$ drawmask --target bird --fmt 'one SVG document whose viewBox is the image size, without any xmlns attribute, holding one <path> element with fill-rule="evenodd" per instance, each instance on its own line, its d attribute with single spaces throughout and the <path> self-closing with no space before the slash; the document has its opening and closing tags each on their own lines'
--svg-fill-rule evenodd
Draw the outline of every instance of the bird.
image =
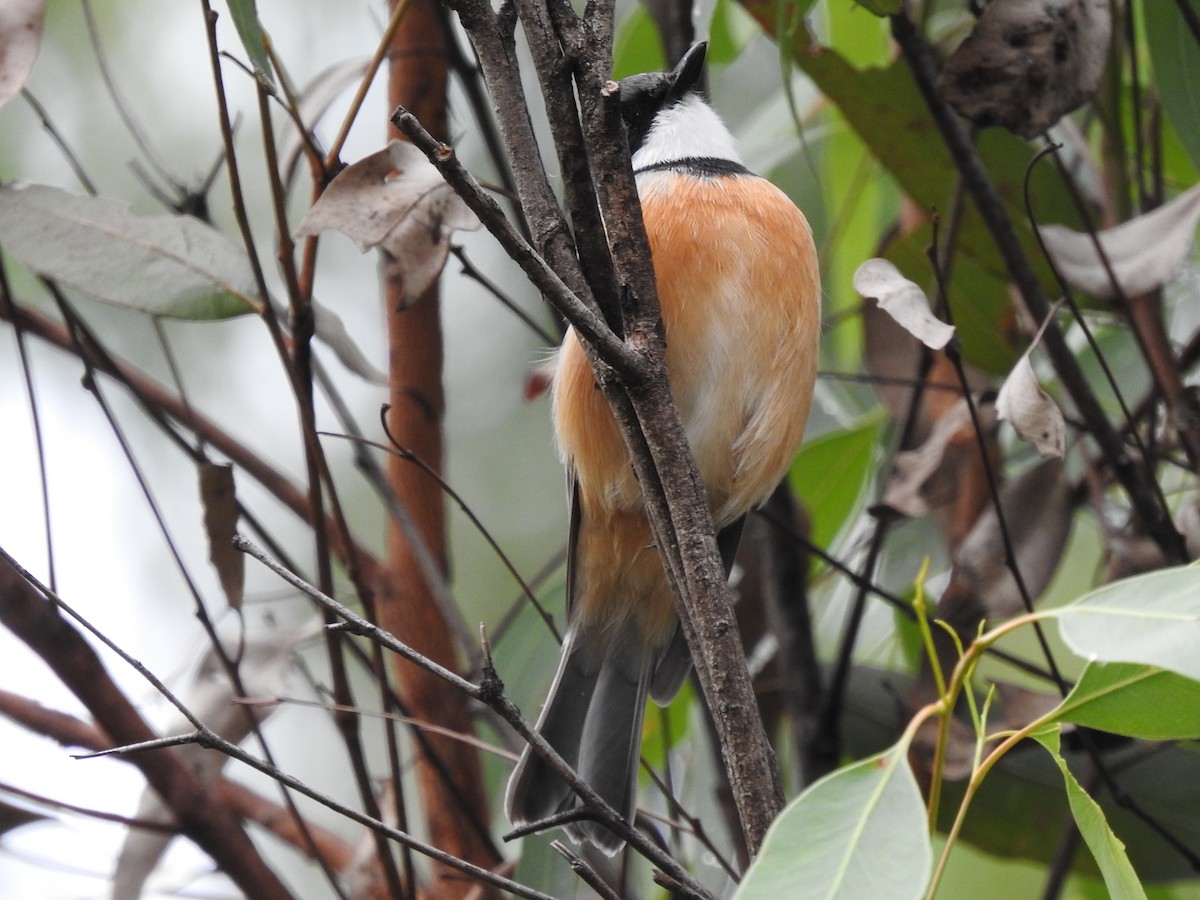
<svg viewBox="0 0 1200 900">
<path fill-rule="evenodd" d="M 816 250 L 807 218 L 782 190 L 744 167 L 734 137 L 700 92 L 707 44 L 698 42 L 668 72 L 634 74 L 619 81 L 619 98 L 660 301 L 670 386 L 703 484 L 728 576 L 745 516 L 766 501 L 788 470 L 802 441 L 811 403 L 819 349 L 821 288 Z M 625 443 L 575 332 L 569 329 L 559 350 L 551 389 L 554 433 L 569 478 L 570 520 L 566 587 L 568 623 L 557 670 L 535 729 L 609 805 L 632 823 L 646 697 L 663 706 L 671 702 L 690 670 L 690 658 Z M 570 786 L 527 746 L 508 782 L 504 804 L 513 826 L 529 825 L 582 805 Z M 569 837 L 614 855 L 625 841 L 594 818 L 581 817 L 565 825 Z"/>
</svg>

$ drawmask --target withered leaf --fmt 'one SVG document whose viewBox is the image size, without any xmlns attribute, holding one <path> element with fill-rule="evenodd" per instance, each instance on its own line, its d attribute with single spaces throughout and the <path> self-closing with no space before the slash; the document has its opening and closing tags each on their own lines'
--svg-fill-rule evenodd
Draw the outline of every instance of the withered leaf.
<svg viewBox="0 0 1200 900">
<path fill-rule="evenodd" d="M 964 435 L 974 442 L 970 412 L 965 399 L 960 399 L 938 419 L 926 441 L 915 449 L 897 453 L 894 458 L 892 474 L 885 489 L 882 504 L 901 514 L 914 517 L 928 514 L 931 505 L 927 493 L 928 482 L 941 470 L 949 445 Z"/>
<path fill-rule="evenodd" d="M 1098 233 L 1099 242 L 1122 294 L 1128 299 L 1159 288 L 1173 276 L 1192 252 L 1197 226 L 1200 222 L 1200 185 L 1196 185 L 1156 209 Z M 1047 225 L 1040 228 L 1043 240 L 1059 273 L 1074 288 L 1101 299 L 1117 297 L 1118 292 L 1090 235 L 1077 232 L 1060 225 Z"/>
<path fill-rule="evenodd" d="M 28 78 L 39 52 L 45 9 L 45 0 L 8 0 L 0 5 L 0 108 L 21 90 Z"/>
<path fill-rule="evenodd" d="M 387 253 L 389 272 L 403 279 L 405 303 L 417 299 L 441 272 L 448 254 L 450 235 L 454 229 L 475 230 L 480 222 L 446 183 L 435 167 L 411 144 L 396 140 L 385 148 L 342 170 L 305 216 L 297 229 L 297 236 L 313 236 L 330 227 L 351 237 L 363 252 L 377 247 Z"/>
<path fill-rule="evenodd" d="M 1032 599 L 1036 599 L 1049 585 L 1064 551 L 1074 513 L 1070 498 L 1071 489 L 1060 458 L 1050 458 L 1027 470 L 1002 488 L 1000 500 L 1022 580 Z M 955 553 L 953 578 L 967 588 L 965 594 L 977 614 L 974 619 L 1003 620 L 1025 610 L 1017 584 L 1007 565 L 1002 531 L 994 507 L 989 507 Z M 958 622 L 962 616 L 952 616 Z"/>
<path fill-rule="evenodd" d="M 866 261 L 859 266 L 853 277 L 853 288 L 865 299 L 873 299 L 901 326 L 931 349 L 938 350 L 944 348 L 954 334 L 954 328 L 934 317 L 924 292 L 918 285 L 904 277 L 890 260 L 874 258 Z"/>
<path fill-rule="evenodd" d="M 350 334 L 341 317 L 331 309 L 314 300 L 312 302 L 315 336 L 332 349 L 339 360 L 348 370 L 375 384 L 385 385 L 388 381 L 388 376 L 372 363 Z"/>
<path fill-rule="evenodd" d="M 1109 0 L 991 0 L 970 34 L 945 63 L 940 80 L 944 97 L 958 112 L 981 127 L 1000 125 L 1026 138 L 1035 137 L 1095 94 L 1105 67 L 1112 24 Z"/>
<path fill-rule="evenodd" d="M 199 466 L 199 483 L 205 529 L 209 545 L 209 558 L 216 570 L 230 607 L 241 608 L 244 586 L 245 556 L 233 547 L 233 542 L 239 517 L 239 509 L 235 491 L 232 465 L 203 462 Z"/>
<path fill-rule="evenodd" d="M 1005 380 L 996 398 L 996 410 L 999 418 L 1010 422 L 1020 437 L 1034 444 L 1042 455 L 1060 457 L 1065 454 L 1065 423 L 1063 415 L 1053 400 L 1041 387 L 1033 370 L 1028 352 L 1021 358 Z"/>
</svg>

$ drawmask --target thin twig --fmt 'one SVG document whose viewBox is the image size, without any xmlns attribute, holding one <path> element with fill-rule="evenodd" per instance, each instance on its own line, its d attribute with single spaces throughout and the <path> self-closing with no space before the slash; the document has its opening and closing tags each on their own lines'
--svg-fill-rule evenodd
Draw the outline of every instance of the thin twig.
<svg viewBox="0 0 1200 900">
<path fill-rule="evenodd" d="M 503 691 L 503 686 L 489 661 L 484 668 L 483 679 L 478 686 L 414 650 L 383 629 L 366 620 L 282 567 L 244 537 L 238 536 L 234 538 L 234 547 L 251 556 L 334 615 L 343 620 L 339 629 L 375 642 L 439 677 L 469 697 L 489 706 L 503 717 L 580 797 L 591 816 L 598 819 L 665 872 L 693 897 L 712 897 L 704 888 L 672 858 L 633 828 L 592 789 L 533 728 Z"/>
<path fill-rule="evenodd" d="M 570 849 L 562 841 L 556 840 L 551 842 L 551 847 L 565 859 L 574 873 L 590 887 L 604 900 L 623 900 L 584 859 Z"/>
<path fill-rule="evenodd" d="M 892 30 L 934 120 L 979 211 L 984 220 L 1033 321 L 1046 321 L 1050 306 L 1001 199 L 963 125 L 938 91 L 934 64 L 928 47 L 905 12 L 891 16 Z M 1111 425 L 1058 325 L 1052 322 L 1044 336 L 1045 344 L 1057 374 L 1146 527 L 1171 562 L 1182 563 L 1188 556 L 1182 539 L 1172 523 L 1169 510 L 1162 504 L 1148 461 L 1132 460 L 1118 431 Z"/>
<path fill-rule="evenodd" d="M 512 226 L 496 202 L 458 160 L 452 148 L 435 140 L 407 110 L 398 109 L 392 117 L 393 122 L 429 159 L 522 269 L 534 284 L 608 364 L 620 372 L 632 374 L 639 368 L 638 360 L 597 314 L 592 311 L 524 237 Z"/>
</svg>

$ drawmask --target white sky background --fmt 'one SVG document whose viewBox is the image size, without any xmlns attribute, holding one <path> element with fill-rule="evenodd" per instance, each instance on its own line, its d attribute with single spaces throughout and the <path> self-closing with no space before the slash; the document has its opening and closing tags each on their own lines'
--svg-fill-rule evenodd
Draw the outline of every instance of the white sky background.
<svg viewBox="0 0 1200 900">
<path fill-rule="evenodd" d="M 29 339 L 46 448 L 59 590 L 65 599 L 168 683 L 177 688 L 204 644 L 189 595 L 95 401 L 79 387 L 80 364 Z M 448 475 L 528 576 L 538 569 L 563 541 L 562 476 L 549 439 L 545 402 L 525 403 L 520 392 L 529 363 L 542 355 L 537 340 L 516 318 L 471 283 L 455 278 L 445 291 Z M 163 158 L 184 180 L 197 180 L 221 149 L 199 3 L 94 2 L 112 69 L 129 105 Z M 219 324 L 169 323 L 167 331 L 183 367 L 191 401 L 300 481 L 303 473 L 293 403 L 262 325 L 249 317 Z M 159 213 L 127 168 L 137 153 L 102 88 L 77 3 L 51 2 L 41 54 L 29 84 L 104 195 L 131 200 L 138 213 Z M 118 827 L 71 817 L 9 834 L 0 857 L 0 883 L 6 898 L 105 896 L 108 873 L 124 832 Z M 47 577 L 40 489 L 28 405 L 11 328 L 0 332 L 0 545 L 40 577 Z M 0 722 L 0 780 L 96 809 L 132 814 L 142 781 L 130 766 L 110 761 L 73 761 L 61 747 Z M 383 2 L 326 3 L 261 0 L 260 15 L 299 85 L 330 64 L 371 54 L 385 14 Z M 105 382 L 105 394 L 115 408 L 210 610 L 222 609 L 220 590 L 206 560 L 193 467 L 153 427 L 145 424 L 121 390 Z M 387 363 L 374 259 L 337 234 L 322 237 L 316 296 L 340 314 L 366 354 L 382 369 Z M 321 712 L 285 710 L 269 722 L 273 749 L 286 769 L 342 797 L 356 797 L 336 738 L 323 744 L 310 738 Z M 22 99 L 0 110 L 0 175 L 80 190 L 69 169 Z M 469 609 L 468 620 L 495 619 L 517 590 L 456 513 L 453 517 L 456 593 Z M 247 80 L 228 62 L 224 70 L 232 107 L 244 113 L 239 135 L 240 156 L 268 270 L 271 249 L 254 98 Z M 0 685 L 69 712 L 84 712 L 42 663 L 5 631 L 0 631 Z M 77 305 L 115 349 L 167 379 L 152 329 L 139 318 L 77 297 Z M 383 515 L 350 466 L 348 447 L 327 441 L 356 531 L 368 547 L 381 548 Z M 483 234 L 458 236 L 478 266 L 511 284 L 517 301 L 543 319 L 540 302 Z M 247 587 L 255 616 L 292 622 L 307 610 L 251 563 Z M 388 110 L 382 88 L 369 96 L 342 158 L 355 160 L 381 147 Z M 386 392 L 348 374 L 322 351 L 367 435 L 379 438 L 378 411 Z M 237 485 L 300 560 L 311 560 L 306 530 L 241 477 Z M 177 842 L 160 889 L 184 887 L 223 897 L 233 890 L 217 882 L 188 880 L 207 863 L 184 842 Z M 156 724 L 169 712 L 140 677 L 108 653 L 108 668 Z M 478 161 L 473 122 L 460 104 L 452 124 L 467 163 Z M 223 176 L 210 197 L 216 223 L 234 235 L 227 181 Z M 322 896 L 323 879 L 301 863 L 286 876 L 304 897 Z M 214 4 L 222 14 L 220 39 L 225 50 L 244 57 L 222 4 Z M 17 296 L 31 296 L 34 284 L 13 266 L 9 272 Z M 354 837 L 339 821 L 318 814 L 317 819 Z M 329 141 L 337 125 L 336 113 L 321 131 Z M 308 693 L 297 675 L 289 693 Z M 301 727 L 306 740 L 288 740 Z M 344 110 L 351 90 L 334 107 Z"/>
</svg>

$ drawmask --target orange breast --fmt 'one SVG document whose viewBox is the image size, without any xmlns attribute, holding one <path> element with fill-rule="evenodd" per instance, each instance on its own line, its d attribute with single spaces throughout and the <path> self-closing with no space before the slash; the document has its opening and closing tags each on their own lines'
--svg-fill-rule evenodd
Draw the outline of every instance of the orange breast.
<svg viewBox="0 0 1200 900">
<path fill-rule="evenodd" d="M 786 196 L 766 180 L 750 177 L 699 178 L 659 171 L 638 177 L 643 213 L 650 242 L 667 341 L 667 364 L 672 390 L 719 529 L 764 501 L 785 472 L 803 436 L 816 371 L 820 294 L 815 251 L 807 221 Z M 638 558 L 653 553 L 629 459 L 614 419 L 572 331 L 563 343 L 554 388 L 555 429 L 561 452 L 578 479 L 582 506 L 581 539 L 576 551 L 576 614 L 610 620 L 630 615 L 646 618 L 646 629 L 660 634 L 674 627 L 673 608 L 661 569 Z M 636 526 L 638 535 L 620 539 L 612 533 L 615 516 L 626 533 Z"/>
</svg>

